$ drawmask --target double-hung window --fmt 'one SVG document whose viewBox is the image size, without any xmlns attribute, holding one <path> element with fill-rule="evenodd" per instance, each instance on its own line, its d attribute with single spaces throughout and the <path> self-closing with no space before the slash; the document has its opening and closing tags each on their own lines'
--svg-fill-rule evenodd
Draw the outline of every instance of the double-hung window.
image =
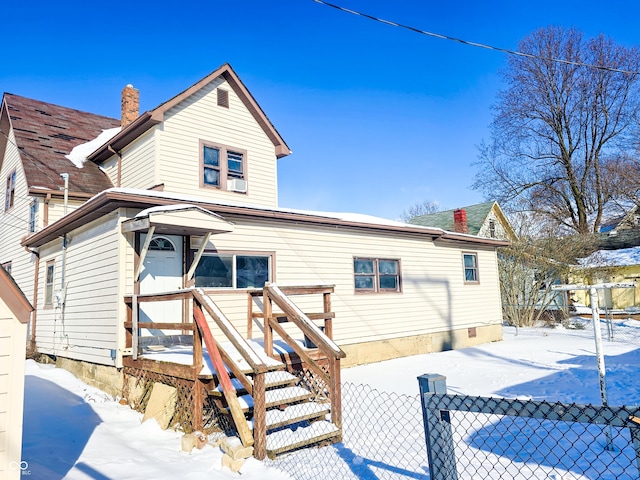
<svg viewBox="0 0 640 480">
<path fill-rule="evenodd" d="M 354 275 L 355 291 L 358 293 L 370 293 L 401 292 L 400 261 L 395 259 L 361 258 L 357 256 L 354 260 Z"/>
<path fill-rule="evenodd" d="M 7 211 L 14 206 L 15 198 L 16 173 L 16 172 L 15 169 L 7 178 L 6 184 L 5 207 L 5 211 Z"/>
<path fill-rule="evenodd" d="M 52 306 L 53 304 L 54 283 L 55 261 L 51 260 L 46 263 L 45 293 L 44 296 L 44 306 Z"/>
<path fill-rule="evenodd" d="M 246 194 L 246 151 L 239 149 L 216 144 L 212 144 L 201 142 L 202 185 L 206 187 L 212 187 Z"/>
<path fill-rule="evenodd" d="M 29 216 L 29 232 L 31 233 L 35 232 L 37 223 L 38 204 L 38 200 L 33 200 L 30 205 Z"/>
<path fill-rule="evenodd" d="M 479 281 L 477 255 L 476 253 L 463 253 L 464 279 L 465 283 L 479 283 Z"/>
<path fill-rule="evenodd" d="M 272 256 L 268 254 L 243 254 L 205 253 L 200 260 L 195 272 L 195 286 L 206 288 L 231 288 L 235 289 L 256 288 L 261 288 L 272 279 Z"/>
</svg>

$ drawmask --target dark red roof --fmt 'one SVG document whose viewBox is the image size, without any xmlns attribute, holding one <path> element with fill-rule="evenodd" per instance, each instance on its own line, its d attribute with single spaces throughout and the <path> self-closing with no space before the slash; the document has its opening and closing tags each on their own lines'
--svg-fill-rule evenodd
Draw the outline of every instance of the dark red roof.
<svg viewBox="0 0 640 480">
<path fill-rule="evenodd" d="M 59 174 L 69 173 L 69 190 L 93 195 L 113 186 L 107 175 L 93 162 L 85 162 L 83 168 L 77 168 L 66 156 L 75 146 L 95 139 L 104 130 L 120 126 L 120 120 L 80 111 L 7 93 L 4 98 L 17 144 L 20 151 L 28 187 L 43 187 L 55 190 L 61 189 L 65 183 Z"/>
</svg>

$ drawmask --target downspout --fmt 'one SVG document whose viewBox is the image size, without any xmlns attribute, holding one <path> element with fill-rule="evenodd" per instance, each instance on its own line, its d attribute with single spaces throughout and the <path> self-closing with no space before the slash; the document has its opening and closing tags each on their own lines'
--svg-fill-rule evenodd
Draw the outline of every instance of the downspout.
<svg viewBox="0 0 640 480">
<path fill-rule="evenodd" d="M 63 291 L 63 296 L 66 289 L 65 284 L 66 257 L 67 243 L 67 235 L 65 234 L 63 235 L 62 254 L 61 281 L 61 287 Z M 69 174 L 63 172 L 60 176 L 64 179 L 64 206 L 63 215 L 66 216 L 67 215 L 68 201 L 68 186 Z"/>
<path fill-rule="evenodd" d="M 117 151 L 110 145 L 107 146 L 108 151 L 109 151 L 117 156 L 117 170 L 116 187 L 121 187 L 121 182 L 122 160 L 122 156 L 121 152 Z"/>
<path fill-rule="evenodd" d="M 32 304 L 34 308 L 31 314 L 30 324 L 31 332 L 29 340 L 29 346 L 32 352 L 35 353 L 36 347 L 36 330 L 37 308 L 38 297 L 39 279 L 39 265 L 40 257 L 39 252 L 30 249 L 24 246 L 25 251 L 35 256 L 34 280 L 33 299 Z M 27 237 L 25 236 L 23 239 Z"/>
<path fill-rule="evenodd" d="M 57 303 L 60 310 L 60 317 L 63 335 L 66 337 L 65 328 L 65 317 L 66 295 L 66 266 L 67 244 L 67 235 L 66 232 L 63 236 L 62 251 L 61 280 L 61 289 L 57 298 Z M 63 172 L 60 176 L 64 179 L 64 202 L 63 217 L 67 215 L 68 207 L 68 186 L 69 174 Z M 68 336 L 67 339 L 67 345 L 62 348 L 66 350 L 68 347 Z M 54 343 L 55 341 L 55 328 L 54 330 Z M 54 345 L 54 354 L 56 354 L 55 349 L 55 342 Z M 61 340 L 63 338 L 61 334 Z"/>
</svg>

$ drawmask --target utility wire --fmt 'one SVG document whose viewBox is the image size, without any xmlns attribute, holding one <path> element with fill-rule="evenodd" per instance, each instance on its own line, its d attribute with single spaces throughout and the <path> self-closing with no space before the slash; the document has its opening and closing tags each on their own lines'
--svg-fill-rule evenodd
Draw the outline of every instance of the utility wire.
<svg viewBox="0 0 640 480">
<path fill-rule="evenodd" d="M 377 22 L 409 30 L 413 32 L 441 39 L 453 41 L 466 45 L 497 51 L 517 56 L 542 60 L 595 69 L 625 74 L 638 75 L 639 71 L 624 70 L 600 65 L 596 65 L 550 57 L 546 57 L 542 56 L 503 48 L 475 42 L 419 29 L 414 27 L 383 19 L 321 0 L 311 0 L 317 3 L 351 14 L 364 17 Z"/>
</svg>

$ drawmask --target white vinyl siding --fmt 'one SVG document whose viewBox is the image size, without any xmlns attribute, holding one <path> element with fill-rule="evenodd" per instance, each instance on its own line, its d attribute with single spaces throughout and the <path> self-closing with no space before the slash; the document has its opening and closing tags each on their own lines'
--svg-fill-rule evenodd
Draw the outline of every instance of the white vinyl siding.
<svg viewBox="0 0 640 480">
<path fill-rule="evenodd" d="M 156 159 L 157 160 L 155 129 L 153 128 L 136 140 L 122 151 L 121 179 L 121 187 L 126 188 L 132 188 L 147 189 L 165 181 L 158 178 Z M 117 174 L 116 179 L 111 181 L 117 186 Z"/>
<path fill-rule="evenodd" d="M 20 243 L 23 236 L 29 235 L 29 211 L 33 198 L 28 195 L 24 172 L 17 147 L 15 145 L 15 139 L 11 129 L 5 152 L 0 152 L 4 157 L 1 164 L 0 177 L 5 182 L 9 173 L 16 171 L 16 180 L 14 194 L 14 206 L 7 212 L 0 208 L 0 263 L 11 262 L 12 268 L 11 274 L 28 299 L 32 299 L 34 278 L 35 257 L 24 250 Z M 3 208 L 4 206 L 4 190 L 3 192 Z"/>
<path fill-rule="evenodd" d="M 501 314 L 496 255 L 493 249 L 476 249 L 479 266 L 483 273 L 483 282 L 471 291 L 465 287 L 461 270 L 461 247 L 435 243 L 424 237 L 368 232 L 345 228 L 315 227 L 265 221 L 253 222 L 250 226 L 245 219 L 227 217 L 236 224 L 234 232 L 213 236 L 209 245 L 219 250 L 249 251 L 253 254 L 267 250 L 274 252 L 274 281 L 281 286 L 292 285 L 336 284 L 336 289 L 332 297 L 332 308 L 337 313 L 334 322 L 334 337 L 339 344 L 348 344 L 461 329 L 481 325 L 501 323 Z M 392 258 L 401 260 L 402 293 L 387 295 L 364 295 L 354 293 L 353 256 L 368 258 Z M 246 295 L 211 289 L 213 299 L 241 332 L 246 333 Z M 296 298 L 295 302 L 308 302 L 312 311 L 321 311 L 321 300 Z"/>
<path fill-rule="evenodd" d="M 194 195 L 211 200 L 238 201 L 259 205 L 277 206 L 276 156 L 273 144 L 240 99 L 226 82 L 218 78 L 167 112 L 162 126 L 162 130 L 158 129 L 158 154 L 159 181 L 165 184 L 164 192 Z M 200 141 L 207 143 L 220 144 L 246 152 L 246 164 L 245 179 L 247 183 L 247 193 L 243 194 L 202 186 Z M 229 91 L 229 108 L 224 108 L 217 105 L 217 94 L 215 89 L 221 86 Z"/>
<path fill-rule="evenodd" d="M 109 365 L 113 365 L 114 361 L 111 357 L 111 350 L 117 349 L 119 328 L 118 311 L 122 299 L 119 286 L 119 257 L 118 248 L 120 235 L 117 213 L 113 213 L 70 233 L 67 249 L 65 276 L 67 284 L 66 299 L 63 324 L 61 308 L 44 308 L 44 295 L 39 295 L 39 307 L 37 319 L 37 343 L 40 351 L 70 358 Z M 61 275 L 62 269 L 60 240 L 47 245 L 41 249 L 40 272 L 40 289 L 44 292 L 47 260 L 55 258 L 54 292 L 61 289 Z"/>
<path fill-rule="evenodd" d="M 21 462 L 21 449 L 24 385 L 24 363 L 26 332 L 27 324 L 20 324 L 0 298 L 0 478 L 6 478 L 10 480 L 19 480 L 21 471 L 8 468 L 10 462 Z"/>
</svg>

